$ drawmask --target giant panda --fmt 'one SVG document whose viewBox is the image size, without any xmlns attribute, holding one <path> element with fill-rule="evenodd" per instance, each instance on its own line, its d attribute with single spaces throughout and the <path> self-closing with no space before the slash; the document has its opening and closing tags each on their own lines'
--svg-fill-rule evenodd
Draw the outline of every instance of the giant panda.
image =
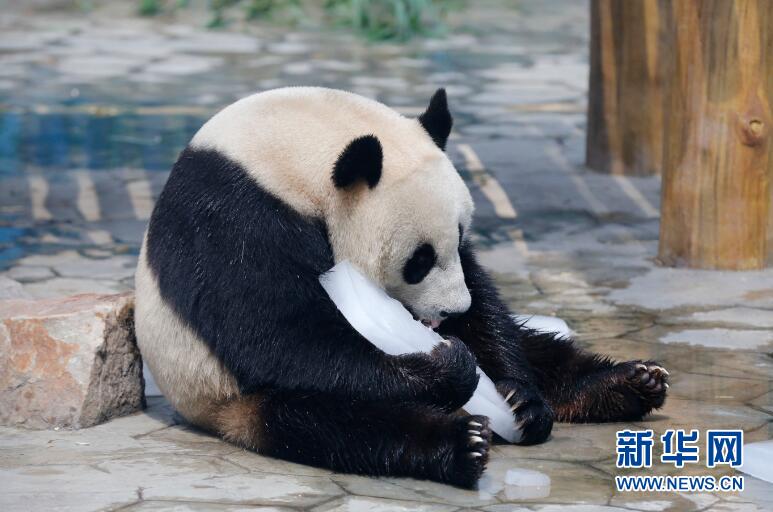
<svg viewBox="0 0 773 512">
<path fill-rule="evenodd" d="M 163 394 L 186 420 L 231 442 L 266 455 L 343 472 L 416 477 L 474 488 L 487 462 L 492 435 L 486 417 L 465 415 L 460 409 L 477 386 L 476 363 L 491 378 L 512 409 L 524 445 L 544 442 L 554 421 L 589 422 L 639 419 L 665 402 L 667 373 L 654 361 L 615 362 L 580 350 L 569 340 L 531 330 L 515 322 L 469 244 L 473 204 L 469 191 L 444 151 L 453 124 L 444 89 L 438 89 L 419 118 L 406 117 L 380 103 L 346 92 L 322 88 L 296 87 L 257 93 L 228 106 L 203 125 L 180 155 L 155 206 L 143 243 L 136 274 L 136 335 L 141 352 Z M 319 283 L 319 276 L 341 260 L 348 260 L 447 340 L 428 354 L 386 355 L 360 336 L 338 311 Z"/>
</svg>

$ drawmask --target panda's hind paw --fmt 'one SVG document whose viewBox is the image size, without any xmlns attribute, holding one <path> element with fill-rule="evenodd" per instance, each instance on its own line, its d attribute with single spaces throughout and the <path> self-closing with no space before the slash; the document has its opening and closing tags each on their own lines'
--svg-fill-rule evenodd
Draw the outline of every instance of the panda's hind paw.
<svg viewBox="0 0 773 512">
<path fill-rule="evenodd" d="M 631 361 L 626 363 L 623 363 L 628 386 L 639 396 L 643 403 L 645 409 L 644 414 L 654 409 L 660 408 L 664 403 L 669 385 L 668 380 L 669 372 L 659 364 L 653 361 Z"/>
<path fill-rule="evenodd" d="M 489 452 L 492 434 L 487 416 L 468 416 L 459 418 L 456 423 L 457 435 L 453 461 L 448 478 L 449 482 L 455 485 L 466 488 L 474 488 L 485 469 L 489 456 Z"/>
</svg>

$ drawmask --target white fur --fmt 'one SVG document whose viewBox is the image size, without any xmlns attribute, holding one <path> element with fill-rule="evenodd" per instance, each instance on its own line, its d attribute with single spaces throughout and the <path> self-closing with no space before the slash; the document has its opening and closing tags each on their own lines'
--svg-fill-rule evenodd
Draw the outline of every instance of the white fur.
<svg viewBox="0 0 773 512">
<path fill-rule="evenodd" d="M 148 365 L 159 389 L 181 415 L 201 427 L 214 430 L 212 407 L 238 395 L 238 388 L 235 380 L 201 339 L 181 320 L 159 294 L 158 283 L 147 264 L 144 243 L 135 276 L 135 329 L 137 341 L 144 360 Z"/>
</svg>

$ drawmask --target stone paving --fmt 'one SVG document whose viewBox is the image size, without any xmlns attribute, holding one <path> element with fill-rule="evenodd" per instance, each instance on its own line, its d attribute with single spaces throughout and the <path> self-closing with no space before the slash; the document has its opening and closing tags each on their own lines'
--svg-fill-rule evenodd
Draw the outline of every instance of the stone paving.
<svg viewBox="0 0 773 512">
<path fill-rule="evenodd" d="M 461 511 L 568 510 L 772 510 L 773 485 L 748 477 L 741 493 L 615 493 L 615 431 L 627 428 L 651 428 L 658 434 L 669 428 L 744 428 L 746 443 L 771 439 L 773 407 L 773 270 L 737 273 L 661 268 L 656 263 L 660 179 L 610 177 L 583 168 L 589 15 L 586 2 L 531 0 L 509 7 L 503 2 L 475 2 L 476 8 L 452 13 L 448 37 L 371 45 L 342 30 L 235 25 L 227 31 L 205 31 L 195 11 L 174 19 L 141 19 L 132 15 L 125 1 L 83 12 L 50 8 L 30 14 L 18 2 L 0 12 L 0 277 L 0 294 L 8 288 L 33 297 L 129 290 L 142 232 L 173 159 L 200 124 L 220 107 L 250 92 L 279 86 L 312 84 L 344 88 L 378 99 L 411 115 L 420 111 L 436 87 L 446 86 L 457 121 L 449 151 L 476 199 L 475 233 L 484 263 L 493 271 L 505 297 L 518 313 L 556 315 L 568 321 L 582 346 L 620 358 L 658 359 L 671 371 L 670 396 L 663 410 L 637 424 L 557 425 L 550 441 L 537 447 L 497 446 L 478 492 L 406 479 L 370 479 L 290 464 L 250 454 L 183 425 L 161 397 L 150 397 L 147 411 L 81 431 L 34 431 L 0 428 L 0 510 L 411 510 Z M 656 463 L 650 474 L 728 474 L 696 463 L 682 470 Z M 547 477 L 550 485 L 523 486 L 507 477 L 514 468 L 517 475 Z"/>
</svg>

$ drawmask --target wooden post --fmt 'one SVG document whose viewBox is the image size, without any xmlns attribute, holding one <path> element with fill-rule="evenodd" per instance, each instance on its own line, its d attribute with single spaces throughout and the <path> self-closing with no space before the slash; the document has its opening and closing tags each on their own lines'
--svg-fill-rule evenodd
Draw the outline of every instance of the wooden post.
<svg viewBox="0 0 773 512">
<path fill-rule="evenodd" d="M 659 11 L 662 7 L 657 0 L 591 0 L 591 42 L 588 123 L 586 146 L 586 165 L 593 169 L 613 174 L 644 175 L 660 173 L 662 160 L 662 73 L 660 39 L 661 33 Z"/>
<path fill-rule="evenodd" d="M 771 235 L 770 214 L 771 191 L 769 183 L 773 173 L 773 143 L 771 139 L 771 101 L 773 97 L 773 7 L 770 0 L 678 0 L 671 3 L 665 18 L 669 28 L 665 30 L 667 46 L 671 48 L 665 102 L 664 160 L 659 258 L 666 265 L 713 269 L 759 269 L 764 267 L 768 256 L 767 241 Z"/>
</svg>

